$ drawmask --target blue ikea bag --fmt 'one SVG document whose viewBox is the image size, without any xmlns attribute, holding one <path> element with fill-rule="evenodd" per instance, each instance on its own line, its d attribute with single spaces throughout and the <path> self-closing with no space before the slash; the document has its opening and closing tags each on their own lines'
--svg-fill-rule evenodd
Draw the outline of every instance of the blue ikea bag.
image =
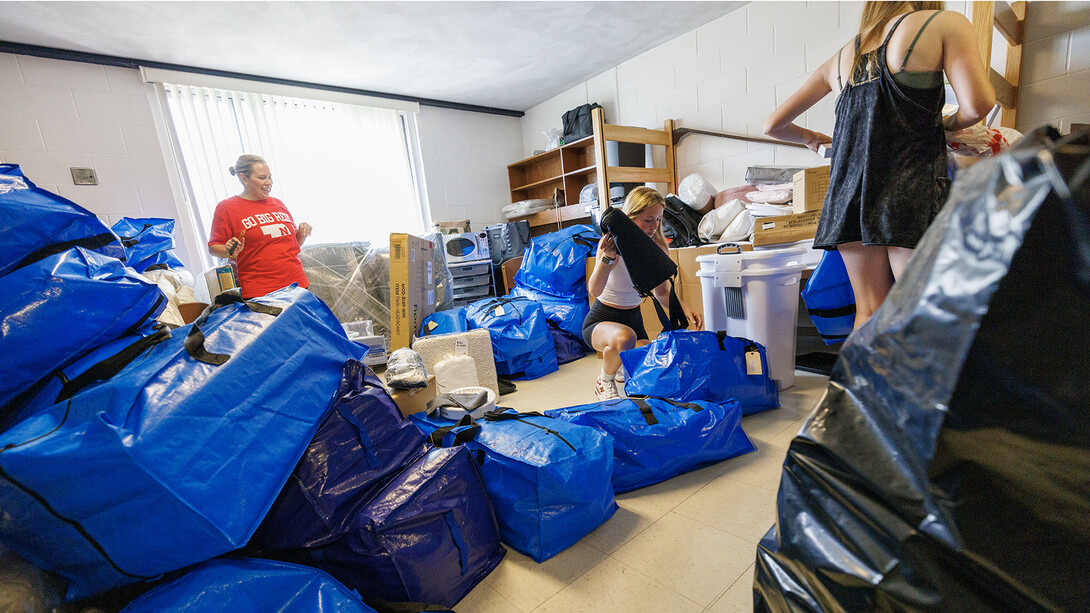
<svg viewBox="0 0 1090 613">
<path fill-rule="evenodd" d="M 419 429 L 401 415 L 399 409 L 371 369 L 359 362 L 351 360 L 346 363 L 333 405 L 258 531 L 256 539 L 264 549 L 286 549 L 321 546 L 343 535 L 359 510 L 391 478 L 425 451 L 425 439 Z"/>
<path fill-rule="evenodd" d="M 14 269 L 78 246 L 107 256 L 125 260 L 125 250 L 118 238 L 107 225 L 92 213 L 67 199 L 40 188 L 24 176 L 17 164 L 0 164 L 0 275 L 4 275 Z"/>
<path fill-rule="evenodd" d="M 581 343 L 583 323 L 590 310 L 590 305 L 586 292 L 581 296 L 558 296 L 516 285 L 506 297 L 523 297 L 528 298 L 540 304 L 548 320 L 555 323 L 559 328 L 579 338 Z"/>
<path fill-rule="evenodd" d="M 580 224 L 533 238 L 514 277 L 516 284 L 557 296 L 576 296 L 587 297 L 585 260 L 595 252 L 600 236 L 591 225 Z"/>
<path fill-rule="evenodd" d="M 753 341 L 728 336 L 723 332 L 676 330 L 662 333 L 648 345 L 621 352 L 620 356 L 628 377 L 625 383 L 625 394 L 655 396 L 685 402 L 700 400 L 712 402 L 725 402 L 734 398 L 740 403 L 743 416 L 778 407 L 778 386 L 770 376 L 765 347 Z"/>
<path fill-rule="evenodd" d="M 316 296 L 294 285 L 252 301 L 243 301 L 237 292 L 224 292 L 192 325 L 176 329 L 168 339 L 97 369 L 58 401 L 42 394 L 30 401 L 25 417 L 0 434 L 0 503 L 5 519 L 0 522 L 0 540 L 28 561 L 69 579 L 67 598 L 78 599 L 168 572 L 232 551 L 247 543 L 301 457 L 331 403 L 346 361 L 362 359 L 365 349 L 348 340 L 333 314 Z"/>
<path fill-rule="evenodd" d="M 463 444 L 480 458 L 484 483 L 496 514 L 503 542 L 537 562 L 543 562 L 572 545 L 609 519 L 617 510 L 612 483 L 613 469 L 613 442 L 610 436 L 598 430 L 547 417 L 539 413 L 521 413 L 502 407 L 485 414 L 475 425 L 471 417 L 464 423 L 443 418 L 436 409 L 415 413 L 409 417 L 421 430 L 432 435 L 429 440 L 436 445 Z"/>
<path fill-rule="evenodd" d="M 418 458 L 392 479 L 356 515 L 348 531 L 337 540 L 322 547 L 306 550 L 307 562 L 325 570 L 349 587 L 365 595 L 369 602 L 375 599 L 391 602 L 425 602 L 452 607 L 497 566 L 507 551 L 500 544 L 497 523 L 476 462 L 463 446 L 452 448 L 434 448 Z"/>
<path fill-rule="evenodd" d="M 0 373 L 0 405 L 7 404 L 53 370 L 67 364 L 97 346 L 132 332 L 142 324 L 157 317 L 166 306 L 166 299 L 156 284 L 129 268 L 120 260 L 76 247 L 13 270 L 0 278 Z"/>
<path fill-rule="evenodd" d="M 547 326 L 552 337 L 556 349 L 557 365 L 562 365 L 576 360 L 585 357 L 587 351 L 584 343 L 581 337 L 578 337 L 560 328 L 551 320 L 547 320 Z"/>
<path fill-rule="evenodd" d="M 280 613 L 315 613 L 322 612 L 353 613 L 374 613 L 374 609 L 364 604 L 359 595 L 319 569 L 276 561 L 241 558 L 211 560 L 203 563 L 181 576 L 160 585 L 138 597 L 122 609 L 122 613 L 160 613 L 168 611 L 184 611 L 188 613 L 267 613 L 273 611 Z"/>
<path fill-rule="evenodd" d="M 507 298 L 484 299 L 468 305 L 466 315 L 471 329 L 483 328 L 488 330 L 491 338 L 497 373 L 501 376 L 510 379 L 534 379 L 558 370 L 555 346 L 547 326 L 544 312 L 541 306 L 529 299 L 521 297 Z"/>
<path fill-rule="evenodd" d="M 855 297 L 841 256 L 836 249 L 825 251 L 818 265 L 809 278 L 801 294 L 810 317 L 823 341 L 828 345 L 843 342 L 853 330 L 856 310 Z"/>
<path fill-rule="evenodd" d="M 741 426 L 741 411 L 737 401 L 709 402 L 704 401 L 682 402 L 661 398 L 645 397 L 614 400 L 545 411 L 546 415 L 575 424 L 594 427 L 610 435 L 614 440 L 614 460 L 613 485 L 616 492 L 622 492 L 661 482 L 694 469 L 756 450 Z"/>
<path fill-rule="evenodd" d="M 112 226 L 112 231 L 117 234 L 126 250 L 127 264 L 139 272 L 163 267 L 178 268 L 182 267 L 182 263 L 172 252 L 175 246 L 174 235 L 175 220 L 160 218 L 132 218 L 124 217 Z"/>
<path fill-rule="evenodd" d="M 426 317 L 421 325 L 419 336 L 424 336 L 465 332 L 470 329 L 466 316 L 467 306 L 457 308 L 438 311 Z"/>
</svg>

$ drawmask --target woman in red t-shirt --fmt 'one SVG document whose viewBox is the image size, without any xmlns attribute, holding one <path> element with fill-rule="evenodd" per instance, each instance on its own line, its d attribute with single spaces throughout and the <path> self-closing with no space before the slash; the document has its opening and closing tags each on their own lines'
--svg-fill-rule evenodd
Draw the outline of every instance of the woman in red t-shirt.
<svg viewBox="0 0 1090 613">
<path fill-rule="evenodd" d="M 311 227 L 306 221 L 296 226 L 290 213 L 281 201 L 269 196 L 273 183 L 271 173 L 265 160 L 259 156 L 243 154 L 228 171 L 238 177 L 244 188 L 240 195 L 227 198 L 218 204 L 214 213 L 208 245 L 209 251 L 214 257 L 235 259 L 243 299 L 261 296 L 295 283 L 304 288 L 310 286 L 299 257 L 300 247 L 311 233 Z"/>
</svg>

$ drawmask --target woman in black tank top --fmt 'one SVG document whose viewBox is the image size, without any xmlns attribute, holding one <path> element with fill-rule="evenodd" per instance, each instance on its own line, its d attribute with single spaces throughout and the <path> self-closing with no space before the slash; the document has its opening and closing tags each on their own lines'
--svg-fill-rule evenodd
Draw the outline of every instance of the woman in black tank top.
<svg viewBox="0 0 1090 613">
<path fill-rule="evenodd" d="M 805 84 L 765 121 L 764 133 L 786 141 L 804 143 L 816 152 L 818 145 L 832 141 L 830 183 L 814 242 L 815 248 L 840 250 L 856 299 L 856 330 L 876 311 L 907 264 L 913 249 L 949 195 L 944 128 L 954 130 L 973 125 L 990 111 L 995 102 L 970 21 L 958 13 L 944 11 L 943 2 L 866 2 L 858 36 L 812 74 Z M 794 124 L 793 120 L 832 91 L 838 92 L 833 138 Z M 943 72 L 949 80 L 959 103 L 958 112 L 944 120 L 941 115 L 944 99 Z"/>
</svg>

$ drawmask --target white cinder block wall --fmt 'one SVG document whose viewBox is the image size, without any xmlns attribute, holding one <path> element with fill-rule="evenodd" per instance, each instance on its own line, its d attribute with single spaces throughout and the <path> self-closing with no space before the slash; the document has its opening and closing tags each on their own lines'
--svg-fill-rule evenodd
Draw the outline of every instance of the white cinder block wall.
<svg viewBox="0 0 1090 613">
<path fill-rule="evenodd" d="M 1017 121 L 1018 129 L 1023 132 L 1044 124 L 1054 125 L 1065 133 L 1069 131 L 1071 123 L 1090 123 L 1090 103 L 1087 96 L 1090 91 L 1090 2 L 1028 2 L 1027 8 Z"/>
<path fill-rule="evenodd" d="M 418 115 L 418 131 L 432 222 L 471 219 L 475 231 L 487 225 L 501 222 L 500 208 L 511 201 L 506 166 L 522 158 L 522 134 L 519 118 L 460 111 L 442 108 L 422 106 Z"/>
<path fill-rule="evenodd" d="M 93 212 L 110 225 L 122 217 L 155 217 L 178 218 L 145 87 L 137 70 L 0 53 L 0 161 L 20 164 L 25 175 L 42 188 L 60 194 Z M 89 167 L 95 169 L 99 184 L 94 186 L 74 186 L 70 167 Z M 175 251 L 187 266 L 190 259 L 187 245 L 181 244 Z"/>
<path fill-rule="evenodd" d="M 545 147 L 542 130 L 560 127 L 562 113 L 588 101 L 602 103 L 609 123 L 661 129 L 665 119 L 675 118 L 679 126 L 762 137 L 762 121 L 797 89 L 810 74 L 856 34 L 863 2 L 759 2 L 751 3 L 649 51 L 529 109 L 523 119 L 523 155 Z M 1081 92 L 1090 91 L 1090 2 L 1029 2 L 1022 74 L 1023 94 L 1019 111 L 1019 128 L 1023 130 L 1051 122 L 1066 130 L 1071 121 L 1086 122 L 1090 108 Z M 765 164 L 815 166 L 824 162 L 806 150 L 690 134 L 677 147 L 678 177 L 697 172 L 719 190 L 741 184 L 748 166 Z M 829 95 L 797 120 L 802 126 L 832 135 L 835 96 Z M 993 66 L 1003 67 L 1005 42 L 997 31 L 993 38 Z M 972 17 L 968 2 L 947 2 L 947 8 Z"/>
</svg>

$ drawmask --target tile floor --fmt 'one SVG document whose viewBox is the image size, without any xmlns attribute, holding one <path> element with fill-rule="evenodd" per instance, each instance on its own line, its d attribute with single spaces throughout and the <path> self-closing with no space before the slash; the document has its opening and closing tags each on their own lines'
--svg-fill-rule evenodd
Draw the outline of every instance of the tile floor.
<svg viewBox="0 0 1090 613">
<path fill-rule="evenodd" d="M 742 426 L 758 450 L 654 485 L 616 496 L 620 508 L 610 520 L 569 549 L 540 565 L 510 549 L 500 565 L 455 607 L 458 613 L 597 613 L 686 612 L 728 613 L 752 611 L 752 584 L 756 546 L 760 538 L 774 524 L 776 499 L 782 463 L 790 442 L 825 390 L 827 377 L 796 371 L 796 385 L 780 393 L 781 407 L 742 419 Z M 593 381 L 602 364 L 592 353 L 581 359 L 562 366 L 559 371 L 536 380 L 516 382 L 519 391 L 501 398 L 501 404 L 522 411 L 541 410 L 594 402 Z"/>
</svg>

